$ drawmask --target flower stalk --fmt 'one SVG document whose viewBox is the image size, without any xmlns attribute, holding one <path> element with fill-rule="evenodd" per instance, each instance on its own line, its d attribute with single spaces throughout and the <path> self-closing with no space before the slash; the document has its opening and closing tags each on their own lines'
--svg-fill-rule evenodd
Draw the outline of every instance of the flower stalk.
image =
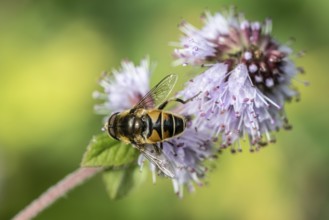
<svg viewBox="0 0 329 220">
<path fill-rule="evenodd" d="M 14 215 L 13 220 L 27 220 L 31 219 L 35 217 L 40 213 L 51 205 L 60 198 L 66 195 L 70 191 L 76 187 L 80 185 L 88 179 L 94 176 L 103 170 L 103 168 L 80 168 L 68 175 L 62 180 L 55 185 L 50 188 L 36 199 L 32 202 L 15 216 Z"/>
</svg>

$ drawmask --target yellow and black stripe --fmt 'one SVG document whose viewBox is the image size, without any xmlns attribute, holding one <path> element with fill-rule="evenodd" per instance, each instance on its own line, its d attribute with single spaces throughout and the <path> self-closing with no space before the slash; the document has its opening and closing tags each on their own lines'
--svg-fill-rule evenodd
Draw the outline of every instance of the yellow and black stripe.
<svg viewBox="0 0 329 220">
<path fill-rule="evenodd" d="M 148 137 L 148 141 L 151 143 L 161 142 L 162 141 L 175 136 L 183 132 L 185 128 L 185 122 L 184 118 L 181 117 L 171 113 L 159 110 L 153 110 L 148 112 L 148 114 L 147 114 L 150 118 L 151 123 L 150 130 Z"/>
</svg>

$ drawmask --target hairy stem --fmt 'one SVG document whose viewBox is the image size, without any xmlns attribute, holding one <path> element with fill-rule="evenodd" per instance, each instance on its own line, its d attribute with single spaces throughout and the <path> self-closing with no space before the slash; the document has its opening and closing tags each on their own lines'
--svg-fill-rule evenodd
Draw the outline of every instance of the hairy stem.
<svg viewBox="0 0 329 220">
<path fill-rule="evenodd" d="M 55 185 L 50 188 L 36 199 L 32 202 L 15 216 L 12 220 L 26 220 L 31 219 L 37 216 L 41 212 L 61 197 L 62 197 L 71 190 L 81 184 L 86 180 L 90 178 L 98 173 L 104 169 L 102 168 L 80 168 L 68 175 L 62 180 Z"/>
</svg>

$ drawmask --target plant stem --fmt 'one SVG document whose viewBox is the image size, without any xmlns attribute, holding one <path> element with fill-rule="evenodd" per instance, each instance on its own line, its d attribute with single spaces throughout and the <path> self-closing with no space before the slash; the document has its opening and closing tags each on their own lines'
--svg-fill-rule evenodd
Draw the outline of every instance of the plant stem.
<svg viewBox="0 0 329 220">
<path fill-rule="evenodd" d="M 12 220 L 26 220 L 31 219 L 37 216 L 37 215 L 48 207 L 61 197 L 62 197 L 71 190 L 81 184 L 86 180 L 90 178 L 98 173 L 104 169 L 97 166 L 97 168 L 80 168 L 68 175 L 63 179 L 55 185 L 50 188 L 36 199 L 32 202 L 15 216 Z"/>
</svg>

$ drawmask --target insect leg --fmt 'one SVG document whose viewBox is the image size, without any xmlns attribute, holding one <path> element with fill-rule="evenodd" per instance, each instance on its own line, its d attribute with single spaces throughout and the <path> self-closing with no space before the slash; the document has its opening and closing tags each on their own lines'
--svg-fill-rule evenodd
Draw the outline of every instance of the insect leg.
<svg viewBox="0 0 329 220">
<path fill-rule="evenodd" d="M 153 147 L 155 151 L 159 155 L 161 153 L 161 151 L 157 145 L 157 144 L 153 144 Z M 162 143 L 161 143 L 162 144 Z M 162 146 L 162 145 L 161 145 Z"/>
<path fill-rule="evenodd" d="M 174 101 L 179 102 L 183 104 L 185 104 L 189 102 L 190 101 L 191 101 L 201 93 L 201 90 L 199 93 L 192 97 L 186 100 L 181 100 L 183 99 L 177 98 L 169 99 L 164 102 L 160 105 L 159 105 L 158 109 L 161 110 L 162 110 L 166 107 L 168 103 Z"/>
</svg>

